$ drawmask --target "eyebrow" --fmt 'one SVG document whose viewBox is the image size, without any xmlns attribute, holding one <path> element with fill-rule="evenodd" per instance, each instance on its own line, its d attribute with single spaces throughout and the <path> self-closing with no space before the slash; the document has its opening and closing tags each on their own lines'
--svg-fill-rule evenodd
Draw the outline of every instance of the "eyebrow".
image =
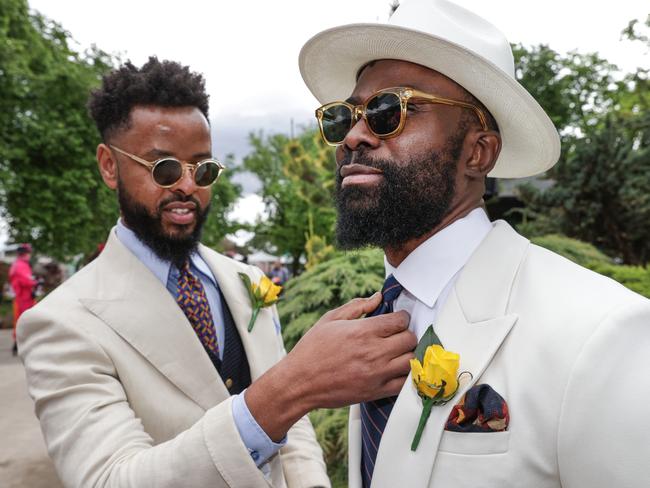
<svg viewBox="0 0 650 488">
<path fill-rule="evenodd" d="M 172 157 L 177 158 L 174 154 L 168 151 L 161 149 L 154 148 L 147 152 L 144 156 L 149 157 L 156 159 L 167 157 Z M 210 152 L 203 152 L 201 153 L 197 153 L 191 156 L 190 160 L 200 160 L 214 158 Z"/>
</svg>

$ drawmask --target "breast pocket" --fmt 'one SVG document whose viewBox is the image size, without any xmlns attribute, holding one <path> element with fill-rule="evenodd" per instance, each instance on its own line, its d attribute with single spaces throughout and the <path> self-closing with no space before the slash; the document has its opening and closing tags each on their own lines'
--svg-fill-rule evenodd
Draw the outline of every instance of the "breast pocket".
<svg viewBox="0 0 650 488">
<path fill-rule="evenodd" d="M 509 445 L 510 431 L 483 433 L 468 433 L 445 431 L 442 436 L 438 451 L 452 454 L 467 455 L 479 455 L 500 454 L 508 451 Z"/>
</svg>

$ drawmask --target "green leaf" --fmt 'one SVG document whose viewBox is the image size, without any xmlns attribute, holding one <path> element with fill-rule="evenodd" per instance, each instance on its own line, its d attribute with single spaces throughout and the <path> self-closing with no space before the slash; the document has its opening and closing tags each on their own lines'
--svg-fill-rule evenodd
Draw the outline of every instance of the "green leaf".
<svg viewBox="0 0 650 488">
<path fill-rule="evenodd" d="M 247 274 L 240 272 L 238 274 L 242 280 L 248 293 L 250 299 L 253 306 L 257 303 L 257 300 L 252 290 L 252 283 L 249 276 Z"/>
<path fill-rule="evenodd" d="M 415 350 L 415 356 L 422 364 L 424 360 L 424 355 L 428 347 L 432 345 L 439 345 L 442 347 L 444 347 L 436 334 L 433 329 L 433 325 L 430 325 L 425 332 L 419 342 Z"/>
</svg>

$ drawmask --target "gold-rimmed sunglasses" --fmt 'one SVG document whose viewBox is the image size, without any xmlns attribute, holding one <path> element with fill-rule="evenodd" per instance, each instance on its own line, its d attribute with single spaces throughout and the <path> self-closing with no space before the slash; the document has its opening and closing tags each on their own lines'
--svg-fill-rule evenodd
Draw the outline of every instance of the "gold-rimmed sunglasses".
<svg viewBox="0 0 650 488">
<path fill-rule="evenodd" d="M 179 182 L 184 175 L 186 170 L 190 171 L 197 186 L 205 189 L 215 183 L 218 178 L 225 168 L 225 166 L 217 160 L 212 158 L 206 159 L 195 163 L 183 162 L 175 158 L 168 156 L 163 157 L 151 162 L 123 150 L 111 144 L 110 148 L 149 168 L 153 180 L 155 184 L 163 188 L 170 188 Z"/>
<path fill-rule="evenodd" d="M 327 144 L 334 146 L 342 144 L 345 137 L 359 119 L 363 117 L 369 130 L 377 137 L 383 139 L 394 137 L 400 134 L 406 123 L 408 103 L 410 99 L 417 99 L 429 103 L 463 107 L 474 111 L 480 122 L 483 130 L 488 130 L 485 113 L 474 104 L 457 100 L 449 99 L 426 93 L 407 87 L 393 87 L 378 91 L 366 99 L 362 104 L 354 105 L 344 101 L 336 101 L 323 105 L 316 110 L 316 116 L 322 137 Z"/>
</svg>

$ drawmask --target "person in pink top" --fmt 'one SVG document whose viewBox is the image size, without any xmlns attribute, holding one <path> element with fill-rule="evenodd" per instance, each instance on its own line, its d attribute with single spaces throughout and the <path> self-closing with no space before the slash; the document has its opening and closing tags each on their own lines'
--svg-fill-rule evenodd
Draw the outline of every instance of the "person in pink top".
<svg viewBox="0 0 650 488">
<path fill-rule="evenodd" d="M 19 318 L 23 312 L 35 305 L 34 292 L 38 283 L 33 276 L 30 261 L 32 249 L 30 244 L 22 244 L 18 247 L 17 254 L 17 258 L 10 268 L 9 273 L 9 281 L 15 295 L 14 302 L 14 312 L 13 331 L 12 335 L 14 343 L 13 348 L 13 354 L 17 355 L 16 332 L 16 325 Z"/>
</svg>

